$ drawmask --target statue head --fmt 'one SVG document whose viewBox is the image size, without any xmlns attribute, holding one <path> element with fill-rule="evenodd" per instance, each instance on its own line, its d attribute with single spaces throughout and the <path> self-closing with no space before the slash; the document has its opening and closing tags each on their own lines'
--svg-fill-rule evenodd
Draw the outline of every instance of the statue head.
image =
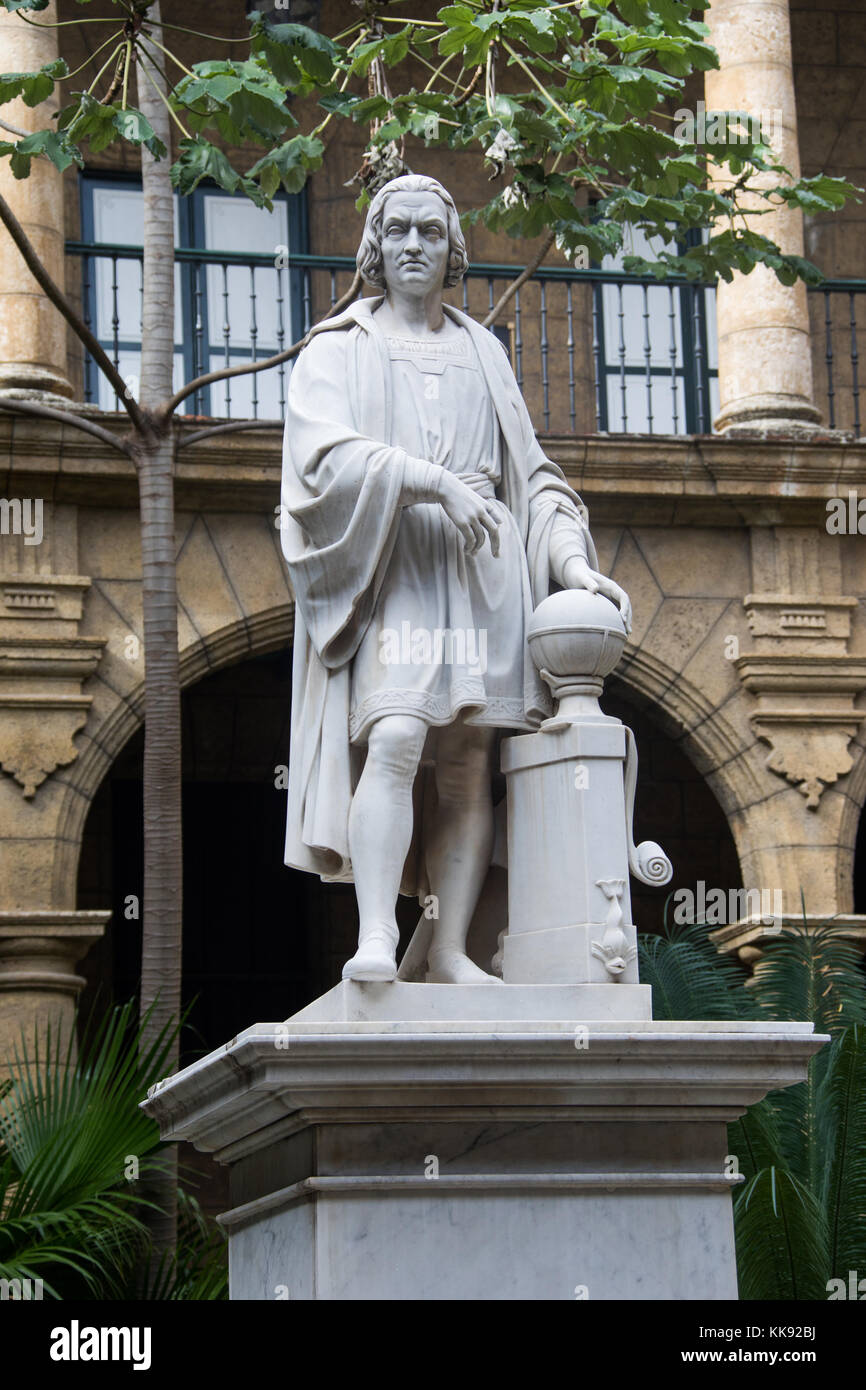
<svg viewBox="0 0 866 1390">
<path fill-rule="evenodd" d="M 417 195 L 434 195 L 442 205 L 448 241 L 448 253 L 443 287 L 450 288 L 460 283 L 468 268 L 468 257 L 456 207 L 451 195 L 437 180 L 421 175 L 405 175 L 388 182 L 377 192 L 369 207 L 362 239 L 357 254 L 357 266 L 365 282 L 377 288 L 386 288 L 383 248 L 383 227 L 388 201 L 396 195 L 413 195 L 411 201 L 417 201 Z"/>
</svg>

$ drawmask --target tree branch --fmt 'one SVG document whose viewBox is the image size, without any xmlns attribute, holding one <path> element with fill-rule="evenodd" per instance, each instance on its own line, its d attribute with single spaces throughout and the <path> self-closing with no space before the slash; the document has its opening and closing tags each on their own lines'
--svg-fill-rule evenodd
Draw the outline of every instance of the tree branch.
<svg viewBox="0 0 866 1390">
<path fill-rule="evenodd" d="M 483 321 L 482 326 L 486 328 L 492 324 L 517 291 L 535 274 L 548 253 L 555 240 L 555 233 L 551 230 L 535 257 L 516 279 L 509 284 L 497 302 Z"/>
<path fill-rule="evenodd" d="M 203 388 L 219 381 L 272 368 L 292 359 L 307 342 L 308 335 L 283 351 L 267 359 L 254 363 L 231 368 L 225 368 L 200 376 L 185 386 L 156 411 L 156 421 L 161 426 L 165 424 L 170 416 L 185 399 Z M 356 271 L 350 288 L 334 305 L 321 321 L 335 316 L 355 298 L 361 287 L 361 272 Z"/>
<path fill-rule="evenodd" d="M 72 307 L 59 287 L 55 284 L 42 265 L 21 225 L 4 197 L 0 193 L 0 218 L 19 250 L 29 270 L 46 295 L 67 321 L 115 390 L 136 428 L 143 433 L 147 431 L 147 423 L 144 415 L 136 402 L 127 391 L 127 385 L 94 335 Z"/>
<path fill-rule="evenodd" d="M 27 131 L 8 123 L 0 118 L 0 129 L 5 131 L 18 137 L 25 138 L 33 132 Z"/>
<path fill-rule="evenodd" d="M 452 104 L 452 109 L 457 109 L 463 105 L 471 96 L 474 92 L 477 86 L 484 68 L 478 65 L 475 70 L 474 74 L 469 83 L 460 96 L 455 99 Z"/>
<path fill-rule="evenodd" d="M 128 441 L 118 437 L 94 422 L 70 412 L 45 405 L 41 403 L 7 397 L 0 397 L 0 408 L 10 413 L 22 413 L 61 422 L 83 431 L 130 457 L 132 456 Z"/>
<path fill-rule="evenodd" d="M 240 420 L 222 424 L 197 431 L 185 438 L 180 438 L 176 445 L 177 452 L 188 446 L 215 435 L 250 429 L 281 428 L 283 423 L 278 420 Z"/>
</svg>

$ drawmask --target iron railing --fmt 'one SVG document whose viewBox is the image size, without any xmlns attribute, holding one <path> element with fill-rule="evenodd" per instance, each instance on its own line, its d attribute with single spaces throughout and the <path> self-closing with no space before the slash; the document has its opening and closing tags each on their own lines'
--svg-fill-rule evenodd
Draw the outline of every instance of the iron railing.
<svg viewBox="0 0 866 1390">
<path fill-rule="evenodd" d="M 862 435 L 860 401 L 859 366 L 860 350 L 866 338 L 866 312 L 858 322 L 857 311 L 858 301 L 866 307 L 866 281 L 859 279 L 826 280 L 810 294 L 812 342 L 823 344 L 822 362 L 817 363 L 815 388 L 817 402 L 823 406 L 826 424 L 832 429 L 851 429 L 857 437 Z"/>
<path fill-rule="evenodd" d="M 714 288 L 671 278 L 662 282 L 616 270 L 543 267 L 512 297 L 492 326 L 507 350 L 537 430 L 558 433 L 700 434 L 710 432 L 718 403 Z M 214 370 L 275 355 L 297 340 L 349 289 L 355 267 L 353 258 L 288 253 L 282 257 L 181 248 L 176 251 L 176 384 Z M 80 290 L 85 319 L 123 375 L 134 376 L 141 335 L 142 249 L 106 243 L 68 242 L 67 251 L 80 265 Z M 829 426 L 860 429 L 859 353 L 866 322 L 857 322 L 858 297 L 866 291 L 866 280 L 828 280 L 809 295 L 814 343 L 819 332 L 825 350 L 815 386 Z M 284 413 L 290 363 L 198 390 L 185 404 L 189 414 L 219 418 L 281 419 Z M 474 264 L 451 300 L 478 319 L 485 318 L 522 267 L 504 264 Z M 111 410 L 118 402 L 88 356 L 84 363 L 84 397 Z"/>
</svg>

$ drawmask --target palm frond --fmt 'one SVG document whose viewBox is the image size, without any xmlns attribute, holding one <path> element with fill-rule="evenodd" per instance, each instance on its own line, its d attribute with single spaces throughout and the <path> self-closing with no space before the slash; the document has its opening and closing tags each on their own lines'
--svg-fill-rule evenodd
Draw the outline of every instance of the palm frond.
<svg viewBox="0 0 866 1390">
<path fill-rule="evenodd" d="M 154 1271 L 145 1267 L 137 1272 L 122 1296 L 134 1301 L 223 1300 L 228 1297 L 228 1271 L 227 1246 L 222 1233 L 207 1220 L 195 1198 L 183 1189 L 178 1190 L 178 1237 L 176 1253 L 173 1257 L 164 1254 Z"/>
<path fill-rule="evenodd" d="M 760 1170 L 736 1196 L 734 1210 L 740 1298 L 746 1300 L 810 1300 L 826 1298 L 828 1240 L 825 1217 L 820 1204 L 806 1186 L 784 1170 L 773 1166 Z"/>
<path fill-rule="evenodd" d="M 71 1043 L 62 1049 L 59 1038 L 36 1039 L 31 1050 L 16 1054 L 11 1069 L 13 1086 L 0 1103 L 0 1145 L 16 1166 L 19 1178 L 11 1209 L 17 1214 L 46 1207 L 73 1207 L 113 1188 L 117 1202 L 136 1197 L 124 1174 L 130 1159 L 141 1169 L 160 1144 L 158 1126 L 139 1109 L 139 1103 L 167 1060 L 172 1037 L 165 1029 L 159 1045 L 141 1049 L 141 1030 L 135 1027 L 132 1003 L 111 1011 L 93 1028 L 85 1031 L 77 1061 Z"/>
<path fill-rule="evenodd" d="M 827 1215 L 829 1246 L 829 1272 L 832 1277 L 847 1278 L 849 1269 L 866 1270 L 866 1112 L 866 1026 L 855 1024 L 847 1029 L 833 1044 L 832 1053 L 818 1096 L 819 1143 L 823 1178 L 821 1196 Z"/>
<path fill-rule="evenodd" d="M 737 1120 L 728 1125 L 729 1154 L 736 1157 L 739 1171 L 747 1182 L 764 1168 L 780 1165 L 782 1157 L 781 1143 L 776 1113 L 770 1100 L 766 1099 L 753 1105 Z"/>
<path fill-rule="evenodd" d="M 660 1020 L 733 1019 L 754 1016 L 754 1006 L 742 986 L 746 976 L 738 962 L 729 956 L 721 956 L 708 938 L 704 924 L 670 926 L 662 936 L 640 935 L 638 939 L 640 981 L 652 985 L 653 1017 Z"/>
<path fill-rule="evenodd" d="M 786 928 L 779 936 L 766 938 L 750 989 L 765 1015 L 773 1019 L 813 1021 L 818 1032 L 834 1035 L 850 1024 L 866 1022 L 866 991 L 860 951 L 842 929 L 831 922 L 818 928 L 810 928 L 805 924 Z"/>
<path fill-rule="evenodd" d="M 130 1269 L 145 1262 L 150 1239 L 141 1215 L 149 1204 L 142 1197 L 141 1184 L 164 1160 L 157 1125 L 138 1108 L 149 1086 L 164 1074 L 175 1029 L 166 1027 L 152 1043 L 144 1044 L 133 1002 L 108 1011 L 102 1019 L 85 1027 L 77 1057 L 72 1038 L 62 1042 L 55 1030 L 21 1047 L 12 1061 L 10 1084 L 0 1098 L 0 1270 L 39 1271 L 51 1296 L 111 1297 L 127 1282 Z"/>
</svg>

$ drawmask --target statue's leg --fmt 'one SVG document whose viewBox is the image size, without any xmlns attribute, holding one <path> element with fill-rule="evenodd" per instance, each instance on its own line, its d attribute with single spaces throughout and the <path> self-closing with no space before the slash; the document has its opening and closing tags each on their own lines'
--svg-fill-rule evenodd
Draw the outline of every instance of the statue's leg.
<svg viewBox="0 0 866 1390">
<path fill-rule="evenodd" d="M 374 723 L 369 733 L 366 763 L 352 799 L 349 817 L 348 838 L 360 919 L 358 953 L 343 967 L 343 979 L 390 981 L 396 976 L 396 949 L 399 938 L 395 912 L 406 857 L 410 848 L 413 826 L 412 789 L 428 729 L 425 721 L 410 715 L 386 715 Z"/>
<path fill-rule="evenodd" d="M 425 849 L 430 890 L 438 899 L 438 919 L 434 921 L 433 937 L 428 958 L 428 981 L 440 983 L 499 983 L 473 963 L 465 953 L 467 933 L 491 859 L 494 839 L 494 820 L 491 787 L 495 730 L 467 725 L 460 719 L 440 733 L 436 754 L 437 816 Z"/>
</svg>

